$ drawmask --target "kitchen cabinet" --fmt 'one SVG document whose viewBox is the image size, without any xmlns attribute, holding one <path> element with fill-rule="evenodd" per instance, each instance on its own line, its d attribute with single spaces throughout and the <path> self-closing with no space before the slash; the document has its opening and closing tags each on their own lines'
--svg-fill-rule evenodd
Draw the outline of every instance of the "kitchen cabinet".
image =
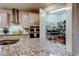
<svg viewBox="0 0 79 59">
<path fill-rule="evenodd" d="M 39 38 L 39 26 L 30 26 L 30 38 Z"/>
<path fill-rule="evenodd" d="M 39 23 L 39 14 L 37 13 L 32 13 L 20 12 L 19 15 L 19 19 L 20 23 L 23 28 L 29 28 L 30 26 L 34 26 L 35 25 L 36 26 L 37 25 L 38 27 Z"/>
<path fill-rule="evenodd" d="M 29 22 L 30 26 L 37 25 L 39 25 L 39 14 L 37 13 L 29 13 Z"/>
<path fill-rule="evenodd" d="M 8 14 L 4 12 L 1 12 L 0 15 L 0 27 L 4 28 L 8 28 L 8 21 L 9 23 L 8 18 Z"/>
<path fill-rule="evenodd" d="M 37 13 L 29 13 L 29 19 L 30 31 L 30 38 L 39 38 L 39 14 Z"/>
<path fill-rule="evenodd" d="M 21 20 L 19 20 L 22 27 L 25 28 L 29 28 L 29 23 L 28 14 L 25 12 L 20 12 L 19 16 L 20 14 L 20 18 L 19 19 Z"/>
</svg>

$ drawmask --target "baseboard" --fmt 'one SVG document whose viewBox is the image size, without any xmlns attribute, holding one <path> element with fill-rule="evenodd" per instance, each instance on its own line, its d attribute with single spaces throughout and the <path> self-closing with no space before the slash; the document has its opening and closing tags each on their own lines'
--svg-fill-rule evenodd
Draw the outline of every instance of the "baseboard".
<svg viewBox="0 0 79 59">
<path fill-rule="evenodd" d="M 79 56 L 79 53 L 75 53 L 75 54 L 72 55 L 74 56 Z"/>
</svg>

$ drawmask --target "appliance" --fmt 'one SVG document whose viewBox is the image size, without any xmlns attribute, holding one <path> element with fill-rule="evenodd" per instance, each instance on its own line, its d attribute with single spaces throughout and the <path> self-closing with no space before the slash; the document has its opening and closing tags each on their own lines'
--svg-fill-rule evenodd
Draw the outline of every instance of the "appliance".
<svg viewBox="0 0 79 59">
<path fill-rule="evenodd" d="M 19 24 L 19 11 L 20 10 L 16 9 L 13 8 L 12 10 L 12 14 L 13 18 L 12 22 L 16 24 Z"/>
<path fill-rule="evenodd" d="M 39 38 L 39 26 L 30 26 L 30 38 Z"/>
</svg>

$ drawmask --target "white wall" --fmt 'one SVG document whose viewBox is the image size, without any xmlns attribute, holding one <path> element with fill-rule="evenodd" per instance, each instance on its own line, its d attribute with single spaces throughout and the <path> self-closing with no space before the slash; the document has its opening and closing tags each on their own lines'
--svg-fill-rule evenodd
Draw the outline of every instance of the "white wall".
<svg viewBox="0 0 79 59">
<path fill-rule="evenodd" d="M 46 30 L 45 17 L 46 15 L 45 10 L 44 12 L 41 8 L 40 10 L 40 40 L 44 46 L 44 47 L 48 48 L 45 46 L 47 46 L 46 35 Z"/>
<path fill-rule="evenodd" d="M 66 19 L 65 17 L 66 21 L 66 48 L 69 53 L 72 54 L 72 6 L 69 6 L 69 8 L 66 13 Z"/>
</svg>

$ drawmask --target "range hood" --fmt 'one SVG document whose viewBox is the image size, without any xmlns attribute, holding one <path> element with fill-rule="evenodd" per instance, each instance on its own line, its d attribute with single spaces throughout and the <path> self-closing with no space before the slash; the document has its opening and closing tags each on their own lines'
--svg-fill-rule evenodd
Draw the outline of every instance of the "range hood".
<svg viewBox="0 0 79 59">
<path fill-rule="evenodd" d="M 14 34 L 14 32 L 19 34 L 19 32 L 22 32 L 22 34 L 26 34 L 26 30 L 23 28 L 19 22 L 19 10 L 18 9 L 14 9 L 13 7 L 12 12 L 12 14 L 13 18 L 10 26 L 9 27 L 9 32 L 12 34 Z"/>
<path fill-rule="evenodd" d="M 19 10 L 18 9 L 14 9 L 13 7 L 12 12 L 13 20 L 11 21 L 15 24 L 19 24 Z"/>
</svg>

